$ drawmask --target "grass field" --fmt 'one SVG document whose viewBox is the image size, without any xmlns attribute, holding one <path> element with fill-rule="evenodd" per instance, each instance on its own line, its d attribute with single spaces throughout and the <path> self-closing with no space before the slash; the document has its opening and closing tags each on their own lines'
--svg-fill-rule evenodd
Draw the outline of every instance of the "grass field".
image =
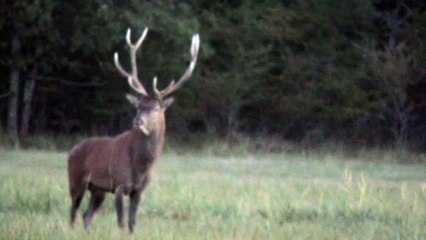
<svg viewBox="0 0 426 240">
<path fill-rule="evenodd" d="M 426 180 L 426 165 L 422 155 L 419 163 L 403 165 L 392 160 L 392 155 L 380 154 L 351 158 L 336 154 L 251 154 L 219 156 L 205 152 L 198 153 L 182 152 L 168 150 L 156 167 L 156 177 L 145 193 L 138 215 L 135 234 L 131 235 L 126 231 L 120 231 L 117 227 L 111 194 L 94 219 L 92 228 L 88 232 L 84 230 L 80 216 L 74 230 L 68 226 L 69 202 L 66 166 L 66 154 L 31 150 L 0 150 L 0 239 L 211 239 L 411 239 L 426 239 L 426 190 L 424 184 Z M 88 194 L 81 208 L 86 209 Z M 373 161 L 377 157 L 381 159 Z"/>
</svg>

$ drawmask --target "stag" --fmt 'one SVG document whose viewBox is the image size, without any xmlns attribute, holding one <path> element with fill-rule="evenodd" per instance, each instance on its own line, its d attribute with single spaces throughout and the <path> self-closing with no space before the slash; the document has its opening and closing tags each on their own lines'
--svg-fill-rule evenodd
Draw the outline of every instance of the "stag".
<svg viewBox="0 0 426 240">
<path fill-rule="evenodd" d="M 133 232 L 136 220 L 136 214 L 142 193 L 150 181 L 150 171 L 161 154 L 164 142 L 166 128 L 165 111 L 174 101 L 173 97 L 165 98 L 181 87 L 190 77 L 195 67 L 199 50 L 199 34 L 192 36 L 191 59 L 187 69 L 177 82 L 173 81 L 163 90 L 157 89 L 157 77 L 153 77 L 153 94 L 149 94 L 139 80 L 137 66 L 137 51 L 141 46 L 148 32 L 148 28 L 146 28 L 136 43 L 131 42 L 131 29 L 127 30 L 126 39 L 127 43 L 130 47 L 130 54 L 131 72 L 125 71 L 119 61 L 118 53 L 114 53 L 114 63 L 120 73 L 126 77 L 131 88 L 138 93 L 140 97 L 128 94 L 126 96 L 130 103 L 138 109 L 133 121 L 132 128 L 114 137 L 103 137 L 87 139 L 73 147 L 69 155 L 68 164 L 69 187 L 71 198 L 70 223 L 73 227 L 77 212 L 85 192 L 89 190 L 91 194 L 88 208 L 83 215 L 84 227 L 88 228 L 96 211 L 98 210 L 105 198 L 107 192 L 115 194 L 115 203 L 118 226 L 124 229 L 123 210 L 123 196 L 129 196 L 130 202 L 129 206 L 128 225 L 129 231 Z"/>
</svg>

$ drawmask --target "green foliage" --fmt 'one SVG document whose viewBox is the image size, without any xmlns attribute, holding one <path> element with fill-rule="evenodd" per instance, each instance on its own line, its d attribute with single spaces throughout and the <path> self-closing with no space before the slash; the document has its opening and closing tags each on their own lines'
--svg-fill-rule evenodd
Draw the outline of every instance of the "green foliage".
<svg viewBox="0 0 426 240">
<path fill-rule="evenodd" d="M 251 134 L 274 134 L 293 140 L 320 142 L 328 138 L 335 138 L 363 144 L 394 142 L 402 144 L 417 135 L 421 142 L 424 137 L 424 123 L 426 100 L 423 96 L 426 48 L 423 41 L 426 33 L 424 3 L 412 2 L 400 5 L 401 1 L 368 1 L 350 0 L 341 2 L 309 0 L 279 1 L 126 1 L 75 1 L 71 2 L 43 1 L 21 1 L 7 1 L 0 8 L 3 17 L 0 21 L 0 51 L 4 57 L 0 67 L 8 72 L 12 32 L 19 32 L 22 51 L 19 61 L 24 78 L 28 76 L 29 67 L 40 65 L 32 115 L 32 132 L 81 133 L 117 133 L 128 127 L 133 113 L 123 96 L 129 89 L 125 80 L 117 72 L 112 61 L 113 52 L 118 51 L 124 66 L 128 66 L 127 48 L 124 37 L 127 28 L 131 27 L 133 40 L 147 27 L 151 29 L 139 55 L 140 79 L 150 91 L 152 78 L 158 75 L 160 87 L 166 87 L 170 80 L 178 78 L 186 66 L 191 35 L 197 32 L 201 35 L 201 50 L 197 67 L 191 80 L 177 94 L 177 102 L 169 112 L 168 123 L 170 131 L 186 135 L 188 131 L 227 136 L 240 132 Z M 392 78 L 393 93 L 397 93 L 405 110 L 402 119 L 393 102 L 394 95 L 382 84 Z M 1 74 L 0 94 L 7 91 L 6 74 Z M 0 100 L 0 114 L 6 116 L 6 101 Z M 396 26 L 391 25 L 392 21 L 402 23 Z"/>
</svg>

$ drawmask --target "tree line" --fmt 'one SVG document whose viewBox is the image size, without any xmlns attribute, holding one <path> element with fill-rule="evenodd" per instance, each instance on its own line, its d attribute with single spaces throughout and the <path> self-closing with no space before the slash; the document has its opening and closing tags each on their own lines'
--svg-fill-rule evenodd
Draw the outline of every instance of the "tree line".
<svg viewBox="0 0 426 240">
<path fill-rule="evenodd" d="M 227 136 L 237 133 L 272 135 L 287 139 L 313 143 L 329 139 L 339 139 L 358 144 L 384 144 L 424 146 L 426 135 L 426 46 L 426 4 L 421 1 L 407 0 L 356 0 L 334 1 L 328 0 L 200 1 L 196 0 L 124 1 L 109 0 L 71 1 L 39 0 L 0 0 L 0 51 L 3 57 L 0 61 L 0 123 L 11 138 L 18 140 L 37 133 L 70 134 L 74 133 L 113 134 L 130 127 L 133 110 L 123 97 L 130 89 L 114 67 L 113 52 L 118 51 L 125 66 L 129 66 L 124 36 L 129 26 L 136 36 L 147 26 L 150 30 L 138 59 L 140 78 L 147 88 L 151 89 L 152 77 L 158 76 L 160 88 L 181 75 L 189 58 L 190 35 L 199 32 L 201 37 L 201 50 L 197 67 L 192 78 L 177 95 L 177 102 L 168 114 L 168 128 L 176 134 L 199 132 L 220 136 Z"/>
</svg>

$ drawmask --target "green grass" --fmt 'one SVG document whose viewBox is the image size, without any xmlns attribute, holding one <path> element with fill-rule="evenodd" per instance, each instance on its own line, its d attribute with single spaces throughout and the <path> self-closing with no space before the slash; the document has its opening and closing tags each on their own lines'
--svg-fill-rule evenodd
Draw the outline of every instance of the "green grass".
<svg viewBox="0 0 426 240">
<path fill-rule="evenodd" d="M 108 196 L 99 213 L 95 216 L 91 230 L 86 232 L 79 217 L 75 229 L 68 226 L 69 202 L 65 153 L 47 152 L 32 150 L 21 151 L 0 149 L 0 239 L 193 239 L 411 239 L 426 239 L 426 191 L 422 185 L 426 180 L 426 164 L 422 155 L 416 155 L 417 163 L 406 165 L 399 164 L 389 152 L 359 152 L 353 158 L 343 154 L 323 152 L 319 153 L 239 154 L 215 154 L 212 149 L 199 152 L 169 150 L 157 163 L 155 180 L 148 188 L 140 206 L 135 234 L 131 235 L 126 231 L 120 231 L 117 227 L 112 195 Z M 87 194 L 81 208 L 87 208 Z"/>
</svg>

